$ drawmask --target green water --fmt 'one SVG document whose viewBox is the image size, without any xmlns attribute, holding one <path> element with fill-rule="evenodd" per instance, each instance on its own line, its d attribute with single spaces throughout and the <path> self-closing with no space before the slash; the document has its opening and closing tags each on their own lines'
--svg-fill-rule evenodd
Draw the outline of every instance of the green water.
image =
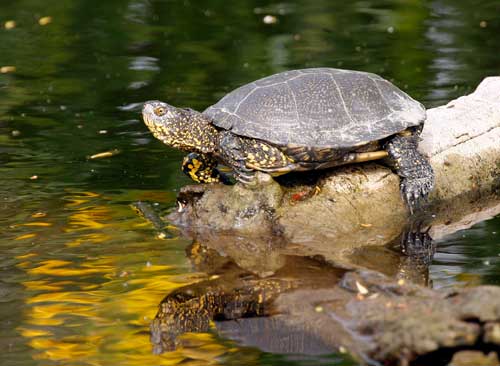
<svg viewBox="0 0 500 366">
<path fill-rule="evenodd" d="M 233 88 L 263 76 L 288 69 L 321 66 L 338 67 L 375 72 L 390 80 L 430 108 L 472 91 L 486 75 L 500 75 L 500 1 L 406 0 L 357 1 L 305 0 L 292 2 L 238 1 L 170 1 L 21 0 L 0 2 L 0 67 L 15 66 L 0 74 L 0 339 L 1 365 L 241 365 L 352 365 L 345 357 L 300 358 L 266 353 L 220 338 L 214 333 L 192 335 L 192 347 L 161 355 L 152 355 L 148 327 L 162 298 L 171 290 L 200 278 L 183 253 L 189 239 L 157 239 L 153 229 L 128 206 L 136 200 L 158 202 L 163 210 L 174 206 L 176 191 L 188 181 L 179 170 L 182 153 L 167 148 L 151 136 L 139 117 L 142 101 L 159 98 L 175 105 L 203 110 Z M 500 284 L 500 216 L 442 240 L 430 273 L 435 287 L 485 283 Z M 118 149 L 119 154 L 103 159 L 89 159 L 90 155 Z M 265 15 L 275 15 L 277 23 L 264 24 Z M 13 19 L 17 25 L 5 30 L 4 23 Z M 39 18 L 51 16 L 47 25 L 39 25 Z"/>
</svg>

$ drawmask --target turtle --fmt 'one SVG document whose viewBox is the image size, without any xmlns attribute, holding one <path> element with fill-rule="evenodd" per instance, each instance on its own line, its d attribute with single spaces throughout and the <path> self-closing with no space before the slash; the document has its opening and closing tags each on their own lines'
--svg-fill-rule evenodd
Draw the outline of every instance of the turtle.
<svg viewBox="0 0 500 366">
<path fill-rule="evenodd" d="M 196 182 L 205 183 L 221 182 L 228 183 L 228 178 L 216 168 L 220 162 L 231 169 L 236 180 L 249 187 L 257 186 L 256 171 L 263 172 L 275 176 L 295 171 L 305 171 L 331 168 L 341 165 L 383 159 L 400 178 L 400 186 L 403 198 L 411 210 L 427 198 L 434 186 L 434 174 L 431 165 L 417 149 L 426 114 L 424 106 L 381 76 L 368 72 L 329 68 L 310 68 L 281 72 L 252 82 L 235 89 L 201 113 L 189 108 L 179 108 L 157 100 L 145 102 L 142 111 L 143 120 L 155 137 L 169 146 L 190 152 L 184 160 L 182 166 L 183 171 Z"/>
</svg>

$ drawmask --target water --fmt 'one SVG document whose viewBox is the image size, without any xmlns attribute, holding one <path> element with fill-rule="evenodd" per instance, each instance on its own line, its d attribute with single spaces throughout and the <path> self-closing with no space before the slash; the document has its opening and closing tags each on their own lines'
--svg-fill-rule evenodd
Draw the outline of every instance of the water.
<svg viewBox="0 0 500 366">
<path fill-rule="evenodd" d="M 134 212 L 129 204 L 138 200 L 157 202 L 164 211 L 173 206 L 177 189 L 189 182 L 179 170 L 182 153 L 167 148 L 151 137 L 139 116 L 142 101 L 155 98 L 201 110 L 237 86 L 266 75 L 288 69 L 319 66 L 341 67 L 381 73 L 430 108 L 472 91 L 484 76 L 500 74 L 498 45 L 500 2 L 492 0 L 461 2 L 449 0 L 420 1 L 402 0 L 335 2 L 325 0 L 286 2 L 243 1 L 228 6 L 227 2 L 166 1 L 148 0 L 110 1 L 79 0 L 59 1 L 21 0 L 1 3 L 0 23 L 13 20 L 17 23 L 13 29 L 0 29 L 0 66 L 15 66 L 15 71 L 0 74 L 0 344 L 2 365 L 128 365 L 162 364 L 281 365 L 353 365 L 346 357 L 290 357 L 265 353 L 207 333 L 189 336 L 192 346 L 159 356 L 151 353 L 148 327 L 162 298 L 171 290 L 198 280 L 204 275 L 193 271 L 184 251 L 190 240 L 179 238 L 160 240 L 153 228 Z M 443 240 L 430 273 L 435 287 L 500 282 L 500 220 L 499 216 Z M 115 150 L 120 153 L 108 158 L 88 159 L 93 154 Z M 275 15 L 277 23 L 264 24 L 264 16 Z M 46 25 L 39 25 L 39 18 L 51 16 Z"/>
</svg>

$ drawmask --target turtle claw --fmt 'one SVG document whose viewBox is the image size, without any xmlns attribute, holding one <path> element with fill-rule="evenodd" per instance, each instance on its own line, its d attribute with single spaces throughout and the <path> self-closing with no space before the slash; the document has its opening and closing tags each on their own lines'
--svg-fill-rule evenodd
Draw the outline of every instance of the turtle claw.
<svg viewBox="0 0 500 366">
<path fill-rule="evenodd" d="M 251 186 L 255 185 L 256 181 L 255 176 L 255 171 L 247 168 L 245 167 L 238 167 L 240 168 L 234 170 L 234 176 L 237 181 L 245 185 L 246 186 Z"/>
<path fill-rule="evenodd" d="M 406 203 L 411 213 L 418 209 L 428 201 L 428 196 L 434 187 L 433 176 L 426 176 L 418 178 L 403 178 L 400 186 L 402 194 Z"/>
</svg>

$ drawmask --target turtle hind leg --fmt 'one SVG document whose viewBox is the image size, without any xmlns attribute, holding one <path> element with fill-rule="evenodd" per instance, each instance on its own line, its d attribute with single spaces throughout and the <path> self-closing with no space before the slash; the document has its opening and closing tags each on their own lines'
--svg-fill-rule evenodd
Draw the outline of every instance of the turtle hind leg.
<svg viewBox="0 0 500 366">
<path fill-rule="evenodd" d="M 385 149 L 388 153 L 389 164 L 401 178 L 400 186 L 403 198 L 407 204 L 412 214 L 415 209 L 418 209 L 427 198 L 434 186 L 434 173 L 432 167 L 425 157 L 418 152 L 417 148 L 419 139 L 417 131 L 413 131 L 413 133 L 401 134 L 395 136 L 385 144 Z"/>
<path fill-rule="evenodd" d="M 436 249 L 436 243 L 429 234 L 430 227 L 424 230 L 424 222 L 420 218 L 415 220 L 412 220 L 406 228 L 401 238 L 401 249 L 403 253 L 408 256 L 414 265 L 428 267 L 432 262 Z"/>
<path fill-rule="evenodd" d="M 182 171 L 194 181 L 198 183 L 213 183 L 220 182 L 224 184 L 231 184 L 230 177 L 216 169 L 218 162 L 214 159 L 206 155 L 192 152 L 183 159 L 182 167 Z"/>
</svg>

